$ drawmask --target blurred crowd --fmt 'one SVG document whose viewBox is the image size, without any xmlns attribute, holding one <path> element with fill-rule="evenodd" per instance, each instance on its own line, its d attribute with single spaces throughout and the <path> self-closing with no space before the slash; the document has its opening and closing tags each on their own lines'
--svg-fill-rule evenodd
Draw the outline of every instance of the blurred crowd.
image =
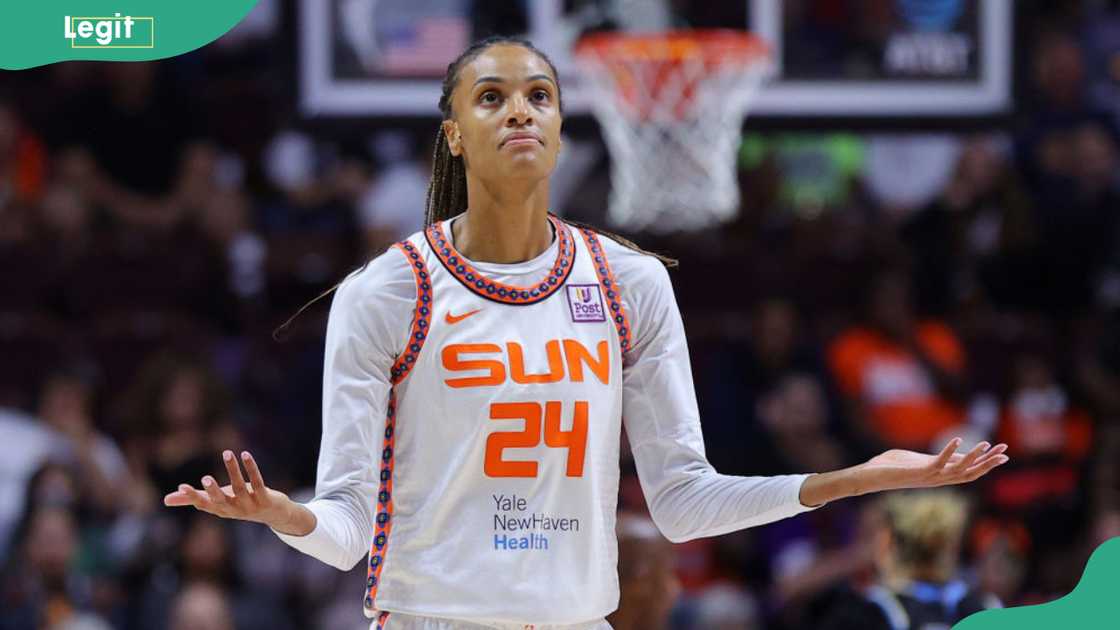
<svg viewBox="0 0 1120 630">
<path fill-rule="evenodd" d="M 820 471 L 855 464 L 887 448 L 938 449 L 951 437 L 1008 442 L 1011 462 L 977 484 L 954 491 L 846 501 L 762 528 L 671 546 L 652 527 L 625 448 L 619 524 L 622 607 L 611 619 L 617 629 L 877 628 L 900 609 L 912 617 L 953 613 L 1052 600 L 1073 589 L 1093 548 L 1120 532 L 1120 64 L 1120 13 L 1067 10 L 1022 20 L 1015 115 L 967 132 L 769 132 L 748 134 L 739 157 L 743 208 L 735 223 L 697 234 L 630 235 L 645 247 L 681 258 L 672 276 L 686 325 L 709 457 L 720 472 L 746 475 Z M 344 574 L 290 550 L 265 528 L 162 507 L 162 494 L 221 470 L 220 451 L 251 447 L 272 487 L 309 499 L 317 460 L 325 303 L 308 309 L 277 342 L 272 330 L 347 272 L 421 226 L 435 119 L 395 127 L 374 119 L 309 125 L 296 110 L 294 59 L 273 45 L 287 32 L 266 18 L 199 51 L 163 62 L 116 64 L 65 63 L 5 76 L 0 86 L 0 579 L 0 629 L 152 629 L 361 628 L 362 565 Z M 602 225 L 607 191 L 605 154 L 599 150 L 556 211 Z"/>
</svg>

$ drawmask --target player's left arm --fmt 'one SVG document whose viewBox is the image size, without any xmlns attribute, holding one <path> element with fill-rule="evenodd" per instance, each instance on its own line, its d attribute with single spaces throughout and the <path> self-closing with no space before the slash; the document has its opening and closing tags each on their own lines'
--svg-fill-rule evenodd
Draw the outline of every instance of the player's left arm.
<svg viewBox="0 0 1120 630">
<path fill-rule="evenodd" d="M 642 488 L 655 523 L 666 537 L 675 543 L 703 536 L 713 536 L 782 519 L 810 509 L 799 502 L 798 493 L 806 475 L 787 475 L 767 477 L 741 477 L 716 473 L 706 457 L 683 325 L 667 271 L 657 259 L 607 244 L 608 255 L 623 296 L 623 302 L 632 330 L 632 345 L 623 362 L 623 417 Z"/>
<path fill-rule="evenodd" d="M 1007 461 L 1006 445 L 991 446 L 983 442 L 967 454 L 955 453 L 961 441 L 953 440 L 938 456 L 892 449 L 857 466 L 827 473 L 744 477 L 719 474 L 706 459 L 683 324 L 667 271 L 654 258 L 619 249 L 611 258 L 633 331 L 632 346 L 623 363 L 623 417 L 641 484 L 655 522 L 668 539 L 677 542 L 705 536 L 713 536 L 786 518 L 840 498 L 897 488 L 926 487 L 969 482 Z"/>
</svg>

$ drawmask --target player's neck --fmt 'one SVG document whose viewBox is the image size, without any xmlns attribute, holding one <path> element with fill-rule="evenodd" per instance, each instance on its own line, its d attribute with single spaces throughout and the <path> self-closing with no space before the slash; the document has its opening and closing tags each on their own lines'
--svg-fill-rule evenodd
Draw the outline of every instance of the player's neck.
<svg viewBox="0 0 1120 630">
<path fill-rule="evenodd" d="M 509 187 L 499 192 L 487 188 L 485 184 L 468 187 L 468 209 L 465 216 L 454 222 L 453 239 L 457 250 L 472 261 L 508 264 L 527 261 L 539 256 L 552 244 L 552 231 L 547 219 L 548 201 L 548 180 L 524 188 Z"/>
</svg>

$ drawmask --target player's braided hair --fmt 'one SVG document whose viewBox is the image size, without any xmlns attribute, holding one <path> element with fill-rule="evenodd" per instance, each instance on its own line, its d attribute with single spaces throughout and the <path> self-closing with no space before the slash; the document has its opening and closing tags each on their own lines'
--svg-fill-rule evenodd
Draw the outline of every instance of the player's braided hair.
<svg viewBox="0 0 1120 630">
<path fill-rule="evenodd" d="M 461 214 L 467 210 L 467 187 L 466 168 L 462 157 L 452 155 L 445 135 L 440 127 L 437 133 L 433 157 L 433 170 L 427 194 L 425 216 L 425 227 Z M 549 67 L 557 81 L 557 100 L 562 112 L 562 100 L 559 84 L 559 75 L 552 61 L 527 39 L 512 36 L 496 35 L 476 41 L 457 58 L 449 64 L 442 85 L 442 91 L 438 106 L 445 121 L 453 118 L 451 103 L 453 92 L 458 83 L 462 67 L 493 46 L 502 44 L 521 46 L 539 56 Z M 576 221 L 565 221 L 575 227 L 588 229 L 607 237 L 630 249 L 653 256 L 670 268 L 678 267 L 678 260 L 643 249 L 628 239 L 600 228 Z M 304 305 L 283 324 L 274 330 L 273 337 L 278 340 L 283 339 L 293 321 L 309 307 L 338 288 L 341 281 Z"/>
<path fill-rule="evenodd" d="M 466 167 L 462 157 L 452 155 L 444 132 L 441 127 L 437 132 L 433 157 L 433 170 L 427 194 L 425 226 L 459 215 L 467 210 L 467 188 Z M 557 81 L 557 102 L 562 112 L 563 105 L 558 72 L 549 57 L 524 38 L 500 35 L 476 41 L 457 58 L 449 64 L 442 85 L 442 91 L 438 106 L 444 120 L 450 120 L 453 115 L 451 104 L 453 93 L 458 83 L 462 67 L 494 45 L 518 45 L 539 56 L 549 67 Z M 612 239 L 630 249 L 653 256 L 671 269 L 679 265 L 677 260 L 645 250 L 624 237 L 581 222 L 566 221 L 576 227 L 589 229 Z"/>
</svg>

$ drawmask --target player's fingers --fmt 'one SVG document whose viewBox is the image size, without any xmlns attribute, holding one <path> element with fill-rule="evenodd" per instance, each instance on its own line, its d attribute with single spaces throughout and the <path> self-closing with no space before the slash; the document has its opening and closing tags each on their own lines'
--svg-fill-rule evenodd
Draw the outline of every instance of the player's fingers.
<svg viewBox="0 0 1120 630">
<path fill-rule="evenodd" d="M 224 493 L 222 492 L 214 478 L 208 475 L 202 478 L 202 484 L 205 490 L 207 496 L 212 503 L 219 506 L 227 504 L 227 499 Z"/>
<path fill-rule="evenodd" d="M 203 509 L 210 504 L 210 499 L 205 493 L 198 490 L 187 484 L 180 484 L 176 492 L 168 494 L 165 498 L 165 504 L 173 507 L 186 506 L 192 506 L 198 509 Z"/>
<path fill-rule="evenodd" d="M 184 483 L 179 485 L 178 491 L 193 500 L 206 499 L 205 494 L 196 489 L 192 486 Z"/>
<path fill-rule="evenodd" d="M 177 490 L 177 491 L 166 494 L 163 500 L 165 506 L 173 507 L 192 506 L 194 501 L 193 496 L 185 492 Z"/>
<path fill-rule="evenodd" d="M 943 449 L 939 454 L 931 466 L 935 470 L 939 470 L 945 467 L 955 453 L 961 442 L 961 438 L 953 438 Z"/>
<path fill-rule="evenodd" d="M 263 477 L 255 460 L 248 451 L 243 451 L 241 456 L 250 479 L 251 486 L 258 500 L 262 500 L 267 497 L 267 489 Z"/>
<path fill-rule="evenodd" d="M 1004 453 L 1007 449 L 1007 445 L 1001 443 L 991 448 L 987 451 L 975 461 L 972 464 L 973 467 L 986 462 Z"/>
<path fill-rule="evenodd" d="M 223 452 L 223 459 L 230 481 L 231 488 L 234 495 L 235 500 L 249 499 L 249 490 L 239 465 L 232 451 L 227 450 Z"/>
<path fill-rule="evenodd" d="M 998 455 L 983 463 L 974 465 L 964 472 L 963 475 L 965 481 L 973 481 L 981 477 L 997 467 L 1010 460 L 1006 455 Z"/>
<path fill-rule="evenodd" d="M 983 441 L 973 447 L 962 460 L 950 466 L 946 471 L 950 474 L 958 474 L 966 470 L 983 454 L 991 447 L 990 443 Z"/>
</svg>

